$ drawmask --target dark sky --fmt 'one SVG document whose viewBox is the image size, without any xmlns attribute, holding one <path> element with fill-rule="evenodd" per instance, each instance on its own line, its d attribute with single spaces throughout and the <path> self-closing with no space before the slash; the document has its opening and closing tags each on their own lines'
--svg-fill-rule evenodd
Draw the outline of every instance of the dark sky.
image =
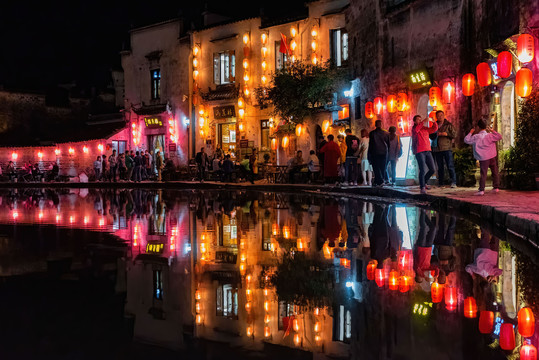
<svg viewBox="0 0 539 360">
<path fill-rule="evenodd" d="M 128 38 L 128 32 L 130 28 L 174 18 L 180 14 L 192 18 L 197 18 L 206 4 L 200 1 L 172 1 L 154 0 L 150 1 L 130 0 L 96 0 L 76 1 L 70 0 L 31 2 L 10 0 L 2 2 L 2 9 L 0 13 L 0 42 L 2 46 L 0 53 L 0 85 L 7 89 L 34 91 L 44 91 L 57 84 L 75 81 L 83 88 L 93 86 L 103 88 L 109 80 L 109 69 L 120 65 L 119 53 Z M 252 1 L 250 6 L 241 5 L 245 2 L 238 0 L 226 1 L 210 0 L 209 9 L 239 17 L 258 14 L 258 2 Z M 304 0 L 272 1 L 272 8 L 266 8 L 265 13 L 296 13 L 302 6 Z"/>
</svg>

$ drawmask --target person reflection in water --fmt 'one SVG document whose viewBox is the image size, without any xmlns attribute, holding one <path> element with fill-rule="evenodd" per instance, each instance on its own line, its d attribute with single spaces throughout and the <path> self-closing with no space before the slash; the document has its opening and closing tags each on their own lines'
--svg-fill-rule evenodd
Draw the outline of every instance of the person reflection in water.
<svg viewBox="0 0 539 360">
<path fill-rule="evenodd" d="M 504 272 L 498 267 L 498 262 L 499 240 L 490 233 L 487 229 L 482 227 L 481 232 L 479 246 L 474 251 L 474 262 L 466 266 L 465 270 L 474 278 L 478 276 L 490 282 L 495 282 L 500 275 Z"/>
<path fill-rule="evenodd" d="M 432 248 L 433 246 L 436 234 L 436 228 L 424 209 L 418 210 L 420 211 L 418 235 L 414 250 L 414 270 L 416 274 L 415 280 L 418 284 L 428 277 L 424 274 L 428 271 L 434 271 L 435 276 L 438 277 L 439 273 L 439 267 L 435 264 L 431 263 Z M 444 275 L 438 278 L 438 283 L 444 284 L 446 279 Z"/>
<path fill-rule="evenodd" d="M 371 251 L 371 258 L 378 261 L 377 267 L 382 269 L 384 260 L 390 257 L 390 248 L 388 230 L 389 226 L 388 217 L 388 206 L 382 204 L 380 205 L 375 205 L 374 217 L 372 223 L 369 227 L 368 235 L 369 235 Z"/>
<path fill-rule="evenodd" d="M 453 246 L 456 224 L 456 216 L 446 216 L 442 214 L 438 214 L 437 232 L 436 234 L 434 243 L 435 247 L 435 254 L 437 255 L 440 274 L 439 279 L 444 277 L 455 270 L 456 264 L 456 254 L 455 247 Z M 446 232 L 445 229 L 446 219 L 449 218 L 449 223 Z"/>
</svg>

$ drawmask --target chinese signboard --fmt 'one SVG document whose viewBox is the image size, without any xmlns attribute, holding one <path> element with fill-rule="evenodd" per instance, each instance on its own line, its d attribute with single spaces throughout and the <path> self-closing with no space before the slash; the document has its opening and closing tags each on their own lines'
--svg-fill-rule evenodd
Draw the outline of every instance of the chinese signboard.
<svg viewBox="0 0 539 360">
<path fill-rule="evenodd" d="M 213 108 L 214 114 L 214 118 L 217 119 L 221 119 L 226 118 L 235 117 L 235 106 L 233 105 L 228 105 L 226 106 L 217 106 Z"/>
<path fill-rule="evenodd" d="M 424 87 L 431 86 L 431 81 L 428 73 L 426 69 L 418 69 L 420 70 L 416 70 L 409 73 L 408 78 L 411 90 L 412 89 L 418 89 Z"/>
<path fill-rule="evenodd" d="M 144 118 L 145 126 L 148 128 L 158 128 L 164 126 L 160 117 L 146 117 Z"/>
<path fill-rule="evenodd" d="M 148 243 L 146 247 L 146 252 L 152 254 L 162 254 L 164 249 L 164 244 L 160 243 Z"/>
</svg>

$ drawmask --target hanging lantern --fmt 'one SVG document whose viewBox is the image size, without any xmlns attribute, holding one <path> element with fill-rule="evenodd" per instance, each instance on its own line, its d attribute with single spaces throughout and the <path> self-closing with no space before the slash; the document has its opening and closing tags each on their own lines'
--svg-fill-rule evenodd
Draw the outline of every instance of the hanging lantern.
<svg viewBox="0 0 539 360">
<path fill-rule="evenodd" d="M 268 36 L 267 33 L 266 34 L 265 32 L 261 34 L 261 42 L 262 44 L 266 44 Z"/>
<path fill-rule="evenodd" d="M 412 251 L 410 250 L 400 250 L 398 254 L 398 258 L 397 263 L 398 261 L 398 268 L 400 271 L 411 270 L 413 265 L 412 262 L 413 261 L 412 256 Z M 398 121 L 401 121 L 400 117 Z"/>
<path fill-rule="evenodd" d="M 17 160 L 18 156 L 17 152 L 12 152 L 11 157 L 13 161 Z"/>
<path fill-rule="evenodd" d="M 38 158 L 41 160 L 43 157 L 43 152 L 39 151 L 37 154 Z"/>
<path fill-rule="evenodd" d="M 443 84 L 443 101 L 447 104 L 454 102 L 455 96 L 455 87 L 453 82 L 449 81 Z"/>
<path fill-rule="evenodd" d="M 434 110 L 430 112 L 428 116 L 428 117 L 434 121 L 436 121 L 436 110 L 435 112 Z"/>
<path fill-rule="evenodd" d="M 438 87 L 431 87 L 429 90 L 429 103 L 432 107 L 436 107 L 440 104 L 441 92 L 440 88 Z"/>
<path fill-rule="evenodd" d="M 290 30 L 290 33 L 292 37 L 295 37 L 297 35 L 297 31 L 296 27 L 292 26 Z"/>
<path fill-rule="evenodd" d="M 490 334 L 492 331 L 494 323 L 494 313 L 491 311 L 482 311 L 480 312 L 479 323 L 479 332 L 483 334 Z"/>
<path fill-rule="evenodd" d="M 526 68 L 521 68 L 516 75 L 516 81 L 515 83 L 518 96 L 523 97 L 527 97 L 531 94 L 532 88 L 533 75 L 531 70 Z"/>
<path fill-rule="evenodd" d="M 497 75 L 501 78 L 506 78 L 510 76 L 512 71 L 512 54 L 508 51 L 503 51 L 498 55 L 497 60 Z"/>
<path fill-rule="evenodd" d="M 442 301 L 444 293 L 444 286 L 439 284 L 437 281 L 434 281 L 431 286 L 431 298 L 433 303 L 439 303 Z"/>
<path fill-rule="evenodd" d="M 382 269 L 378 269 L 378 267 L 375 271 L 375 281 L 378 287 L 383 287 L 384 283 L 384 270 Z"/>
<path fill-rule="evenodd" d="M 397 271 L 393 270 L 391 270 L 389 274 L 389 289 L 394 291 L 397 290 L 398 290 L 398 275 Z"/>
<path fill-rule="evenodd" d="M 262 70 L 264 70 L 264 72 L 267 68 L 267 63 L 264 59 L 261 64 Z"/>
<path fill-rule="evenodd" d="M 297 137 L 300 137 L 303 129 L 302 124 L 297 124 L 296 127 L 295 132 Z"/>
<path fill-rule="evenodd" d="M 374 99 L 374 105 L 376 114 L 378 115 L 382 114 L 383 110 L 383 99 L 380 97 L 378 97 Z"/>
<path fill-rule="evenodd" d="M 492 80 L 492 75 L 490 67 L 487 62 L 482 62 L 476 67 L 477 77 L 477 81 L 479 85 L 483 87 L 488 86 L 491 84 Z"/>
<path fill-rule="evenodd" d="M 246 69 L 248 68 L 249 64 L 248 59 L 244 59 L 243 62 L 243 68 Z"/>
<path fill-rule="evenodd" d="M 399 280 L 399 291 L 403 293 L 409 291 L 411 284 L 412 280 L 411 277 L 407 276 L 401 276 Z"/>
<path fill-rule="evenodd" d="M 249 40 L 249 34 L 248 32 L 244 34 L 243 37 L 243 42 L 244 44 L 248 44 Z"/>
<path fill-rule="evenodd" d="M 522 337 L 530 337 L 534 334 L 535 326 L 535 320 L 534 315 L 530 307 L 524 307 L 519 310 L 518 315 L 518 331 Z"/>
<path fill-rule="evenodd" d="M 323 133 L 327 133 L 331 124 L 329 120 L 324 120 L 322 124 L 322 129 Z"/>
<path fill-rule="evenodd" d="M 271 143 L 271 148 L 273 151 L 277 150 L 277 140 L 276 138 L 272 138 Z"/>
<path fill-rule="evenodd" d="M 265 46 L 264 45 L 261 49 L 262 57 L 266 58 L 264 57 L 266 57 L 268 52 L 268 48 Z"/>
<path fill-rule="evenodd" d="M 396 112 L 397 108 L 397 97 L 394 95 L 389 95 L 387 98 L 387 109 L 389 113 L 393 113 Z"/>
<path fill-rule="evenodd" d="M 242 132 L 244 131 L 244 126 L 243 122 L 239 122 L 238 128 L 239 126 L 239 131 Z"/>
<path fill-rule="evenodd" d="M 464 316 L 467 318 L 475 318 L 477 315 L 477 305 L 475 299 L 472 297 L 467 297 L 464 301 Z"/>
<path fill-rule="evenodd" d="M 537 358 L 537 350 L 535 346 L 533 345 L 528 341 L 526 344 L 522 345 L 520 352 L 520 360 L 536 360 Z"/>
<path fill-rule="evenodd" d="M 407 125 L 408 123 L 403 116 L 399 116 L 397 124 L 399 129 L 400 129 L 403 134 L 407 132 L 408 125 L 407 127 Z"/>
<path fill-rule="evenodd" d="M 444 293 L 446 308 L 449 311 L 453 311 L 456 309 L 457 303 L 457 289 L 458 288 L 450 286 L 452 287 L 445 287 Z"/>
<path fill-rule="evenodd" d="M 239 97 L 238 100 L 238 106 L 239 108 L 243 108 L 244 106 L 244 99 L 241 97 Z"/>
<path fill-rule="evenodd" d="M 513 325 L 509 323 L 503 323 L 500 328 L 499 339 L 500 346 L 503 350 L 507 350 L 512 351 L 515 347 L 515 335 Z"/>
<path fill-rule="evenodd" d="M 473 74 L 469 73 L 463 76 L 462 81 L 462 91 L 465 96 L 471 96 L 474 94 L 475 88 L 475 77 Z"/>
<path fill-rule="evenodd" d="M 284 136 L 282 140 L 282 144 L 281 144 L 284 149 L 288 148 L 289 144 L 289 138 L 288 136 Z"/>
<path fill-rule="evenodd" d="M 373 280 L 375 279 L 375 273 L 377 265 L 378 262 L 375 260 L 371 260 L 368 264 L 366 269 L 367 279 L 372 281 Z"/>
<path fill-rule="evenodd" d="M 527 63 L 533 60 L 534 56 L 534 39 L 532 35 L 528 34 L 522 34 L 518 37 L 517 44 L 517 54 L 519 61 L 523 63 Z"/>
<path fill-rule="evenodd" d="M 374 107 L 373 102 L 369 102 L 371 101 L 367 102 L 366 101 L 365 108 L 365 117 L 369 119 L 372 119 L 374 116 Z"/>
<path fill-rule="evenodd" d="M 397 105 L 398 111 L 405 112 L 408 106 L 407 101 L 407 94 L 403 92 L 399 92 L 397 96 Z"/>
</svg>

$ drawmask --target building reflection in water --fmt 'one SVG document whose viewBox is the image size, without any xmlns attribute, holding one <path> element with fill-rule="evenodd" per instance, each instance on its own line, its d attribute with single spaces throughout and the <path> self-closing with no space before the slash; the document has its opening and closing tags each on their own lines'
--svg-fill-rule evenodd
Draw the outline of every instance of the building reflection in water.
<svg viewBox="0 0 539 360">
<path fill-rule="evenodd" d="M 515 269 L 519 254 L 513 255 L 508 243 L 492 235 L 491 231 L 456 217 L 412 206 L 376 203 L 354 198 L 334 198 L 306 195 L 252 192 L 208 191 L 82 190 L 10 192 L 2 193 L 0 222 L 18 227 L 30 224 L 110 233 L 126 244 L 123 255 L 117 259 L 116 290 L 126 293 L 125 315 L 134 321 L 133 335 L 136 340 L 173 349 L 183 349 L 191 338 L 259 351 L 305 351 L 328 356 L 359 358 L 429 358 L 451 354 L 451 358 L 490 358 L 504 355 L 492 343 L 498 340 L 501 323 L 517 324 L 517 313 L 527 302 L 526 296 L 517 285 Z M 478 320 L 492 312 L 492 332 L 480 334 Z M 310 266 L 305 281 L 298 280 L 295 266 L 303 258 Z M 323 286 L 312 285 L 322 273 L 328 281 Z M 1 264 L 4 276 L 13 274 L 6 264 Z M 517 331 L 516 352 L 524 341 Z M 290 259 L 288 272 L 282 269 L 283 259 Z M 294 288 L 287 294 L 279 282 Z"/>
</svg>

